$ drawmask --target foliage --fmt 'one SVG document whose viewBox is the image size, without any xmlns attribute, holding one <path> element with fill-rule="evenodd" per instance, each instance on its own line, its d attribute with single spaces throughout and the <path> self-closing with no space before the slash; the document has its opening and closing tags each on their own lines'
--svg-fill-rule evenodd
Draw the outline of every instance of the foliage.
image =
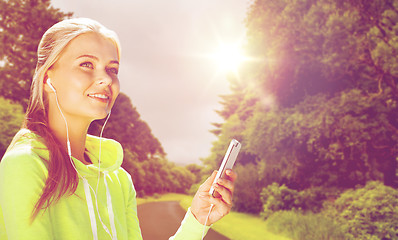
<svg viewBox="0 0 398 240">
<path fill-rule="evenodd" d="M 319 212 L 322 208 L 323 202 L 327 197 L 320 188 L 308 189 L 304 191 L 299 191 L 291 189 L 284 185 L 281 186 L 277 183 L 273 183 L 267 187 L 262 190 L 261 195 L 261 200 L 263 204 L 263 211 L 261 214 L 262 217 L 266 219 L 276 212 L 280 211 L 293 210 L 298 210 L 304 212 L 310 211 L 313 212 Z"/>
<path fill-rule="evenodd" d="M 21 104 L 14 103 L 9 100 L 7 100 L 0 96 L 0 137 L 1 135 L 0 142 L 0 159 L 4 154 L 7 148 L 16 132 L 20 129 L 22 122 L 24 118 L 24 114 Z"/>
<path fill-rule="evenodd" d="M 389 240 L 398 239 L 398 190 L 384 185 L 380 182 L 373 181 L 366 184 L 366 186 L 348 190 L 341 195 L 325 212 L 339 223 L 349 235 L 351 239 L 356 239 Z"/>
<path fill-rule="evenodd" d="M 248 52 L 267 60 L 256 65 L 252 70 L 266 91 L 275 95 L 279 102 L 285 105 L 293 105 L 301 100 L 307 95 L 313 95 L 321 92 L 332 93 L 349 88 L 357 87 L 369 91 L 378 90 L 377 84 L 386 84 L 382 88 L 389 86 L 396 92 L 395 63 L 393 53 L 397 50 L 396 33 L 397 2 L 393 0 L 377 0 L 373 1 L 361 0 L 346 1 L 324 0 L 317 1 L 309 0 L 303 1 L 299 0 L 287 1 L 257 0 L 252 5 L 249 11 L 246 25 L 249 37 Z"/>
<path fill-rule="evenodd" d="M 246 19 L 247 35 L 246 54 L 256 60 L 245 63 L 236 79 L 231 78 L 231 94 L 222 96 L 222 110 L 217 111 L 225 121 L 214 125 L 217 129 L 211 131 L 219 138 L 214 143 L 209 156 L 202 161 L 210 169 L 216 167 L 221 160 L 229 140 L 234 137 L 243 143 L 237 164 L 256 164 L 260 175 L 250 176 L 252 182 L 260 181 L 263 188 L 274 182 L 299 191 L 319 186 L 327 188 L 336 187 L 345 189 L 374 180 L 381 180 L 388 186 L 398 187 L 397 171 L 398 139 L 398 78 L 396 74 L 398 67 L 394 54 L 398 51 L 397 36 L 398 2 L 394 0 L 352 0 L 348 1 L 336 0 L 280 0 L 255 0 L 250 7 Z"/>
<path fill-rule="evenodd" d="M 138 161 L 143 161 L 152 157 L 159 157 L 163 158 L 165 155 L 164 151 L 160 143 L 156 137 L 154 137 L 147 123 L 141 119 L 140 115 L 134 106 L 133 106 L 129 97 L 123 93 L 120 93 L 112 109 L 111 115 L 104 129 L 103 136 L 114 139 L 121 143 L 125 149 L 129 149 L 130 151 L 135 153 Z M 90 134 L 99 135 L 104 124 L 104 120 L 97 120 L 92 123 L 88 131 Z"/>
<path fill-rule="evenodd" d="M 210 131 L 218 136 L 218 140 L 214 141 L 211 150 L 211 155 L 201 161 L 210 169 L 216 169 L 221 163 L 231 140 L 231 139 L 235 139 L 241 142 L 243 141 L 243 133 L 256 105 L 257 99 L 254 94 L 248 93 L 244 94 L 240 93 L 233 93 L 231 96 L 227 95 L 222 97 L 224 101 L 221 103 L 224 105 L 224 109 L 216 112 L 226 120 L 223 124 L 214 124 L 214 126 L 218 126 L 220 128 Z M 255 163 L 255 157 L 246 151 L 246 144 L 242 144 L 242 148 L 236 161 L 236 165 L 252 163 Z M 241 91 L 243 87 L 240 83 L 234 81 L 231 87 L 237 91 Z M 234 107 L 237 104 L 241 104 Z"/>
<path fill-rule="evenodd" d="M 233 208 L 238 211 L 243 212 L 253 213 L 257 214 L 261 212 L 262 208 L 262 203 L 260 197 L 260 193 L 262 188 L 259 180 L 257 167 L 253 164 L 248 164 L 244 166 L 242 165 L 237 166 L 234 170 L 237 173 L 238 177 L 235 183 L 234 191 Z"/>
<path fill-rule="evenodd" d="M 186 193 L 194 182 L 195 178 L 194 174 L 188 171 L 185 167 L 177 166 L 173 163 L 167 161 L 166 159 L 153 157 L 149 158 L 144 161 L 138 161 L 136 154 L 125 148 L 125 155 L 122 167 L 132 175 L 132 177 L 138 197 L 144 197 L 155 194 L 169 192 L 182 193 Z"/>
<path fill-rule="evenodd" d="M 273 216 L 279 230 L 291 225 L 290 236 L 295 239 L 345 239 L 340 230 L 348 233 L 355 239 L 397 239 L 396 205 L 397 197 L 394 188 L 398 188 L 398 63 L 397 59 L 398 45 L 398 0 L 392 0 L 254 0 L 251 5 L 246 18 L 247 36 L 245 51 L 254 61 L 247 62 L 240 68 L 238 79 L 231 79 L 231 94 L 222 97 L 222 109 L 218 112 L 225 122 L 215 124 L 216 129 L 211 131 L 219 138 L 214 142 L 210 156 L 203 160 L 207 167 L 217 166 L 223 154 L 223 148 L 233 136 L 241 141 L 243 146 L 237 164 L 246 167 L 248 163 L 256 165 L 258 174 L 244 174 L 247 182 L 259 182 L 262 189 L 263 217 Z M 330 194 L 329 189 L 341 191 L 376 180 L 381 181 L 390 188 L 384 186 L 374 187 L 367 186 L 368 190 L 356 190 L 342 195 L 336 203 L 331 219 L 335 218 L 343 228 L 339 230 L 333 222 L 317 214 L 302 213 L 308 210 L 322 214 L 322 203 L 333 201 L 337 193 Z M 273 215 L 281 210 L 281 215 Z M 325 230 L 315 231 L 318 227 Z"/>
<path fill-rule="evenodd" d="M 303 214 L 302 212 L 292 211 L 280 211 L 275 213 L 266 221 L 267 225 L 267 229 L 277 234 L 281 234 L 289 237 L 296 240 L 342 240 L 346 239 L 345 235 L 340 226 L 330 218 L 324 216 L 320 214 L 309 213 Z"/>
<path fill-rule="evenodd" d="M 154 137 L 147 123 L 143 121 L 127 95 L 120 93 L 113 107 L 111 115 L 104 129 L 103 136 L 114 139 L 121 143 L 124 149 L 125 153 L 124 161 L 122 167 L 128 171 L 132 176 L 138 196 L 142 197 L 158 193 L 170 192 L 185 193 L 189 190 L 191 186 L 196 180 L 195 175 L 186 168 L 177 166 L 166 159 L 165 153 L 158 139 Z M 106 120 L 97 120 L 92 123 L 89 129 L 90 134 L 99 135 Z"/>
<path fill-rule="evenodd" d="M 25 107 L 27 106 L 29 91 L 34 70 L 36 65 L 37 55 L 37 46 L 44 32 L 51 26 L 57 22 L 71 16 L 71 13 L 64 13 L 59 10 L 52 7 L 50 0 L 0 0 L 0 41 L 2 45 L 0 49 L 0 95 L 4 97 L 20 103 Z"/>
<path fill-rule="evenodd" d="M 258 156 L 263 162 L 262 171 L 268 182 L 276 181 L 298 189 L 304 189 L 311 186 L 327 186 L 352 187 L 358 184 L 363 184 L 369 180 L 383 180 L 390 185 L 394 184 L 397 151 L 396 147 L 398 139 L 388 117 L 396 115 L 396 106 L 390 104 L 392 96 L 388 94 L 372 98 L 355 89 L 349 91 L 340 93 L 330 99 L 320 95 L 310 97 L 291 108 L 283 108 L 262 112 L 256 112 L 247 127 L 245 134 L 245 141 L 249 152 Z"/>
<path fill-rule="evenodd" d="M 184 167 L 195 176 L 194 183 L 197 183 L 202 182 L 202 172 L 201 174 L 203 167 L 193 163 L 191 164 L 189 164 Z"/>
</svg>

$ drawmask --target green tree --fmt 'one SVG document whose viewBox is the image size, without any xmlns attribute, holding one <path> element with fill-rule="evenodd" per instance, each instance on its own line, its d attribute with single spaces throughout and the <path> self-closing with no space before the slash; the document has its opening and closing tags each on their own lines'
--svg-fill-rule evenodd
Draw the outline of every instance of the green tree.
<svg viewBox="0 0 398 240">
<path fill-rule="evenodd" d="M 173 192 L 182 193 L 186 193 L 195 182 L 196 176 L 184 167 L 179 166 L 175 166 L 173 167 L 172 167 L 170 172 L 171 176 L 171 179 L 177 183 L 173 184 L 177 187 L 176 188 Z"/>
<path fill-rule="evenodd" d="M 262 203 L 260 194 L 262 190 L 262 182 L 260 181 L 259 172 L 257 169 L 257 165 L 253 164 L 247 164 L 245 165 L 239 165 L 234 168 L 234 171 L 237 173 L 238 177 L 235 183 L 234 192 L 233 208 L 238 211 L 242 211 L 257 214 L 261 212 L 262 208 Z"/>
<path fill-rule="evenodd" d="M 247 21 L 248 37 L 247 52 L 265 60 L 250 67 L 246 78 L 256 79 L 256 87 L 262 87 L 264 93 L 273 94 L 281 105 L 293 105 L 300 101 L 307 95 L 313 95 L 319 93 L 334 93 L 349 88 L 359 88 L 371 92 L 378 91 L 387 86 L 393 88 L 395 94 L 397 80 L 395 76 L 394 53 L 397 49 L 395 37 L 397 10 L 397 2 L 392 0 L 388 1 L 379 0 L 375 1 L 358 0 L 354 1 L 309 0 L 303 1 L 283 1 L 259 0 L 254 2 L 249 11 Z"/>
<path fill-rule="evenodd" d="M 50 0 L 0 0 L 0 41 L 2 45 L 0 48 L 0 95 L 12 100 L 21 103 L 25 108 L 27 105 L 32 77 L 35 69 L 37 57 L 37 47 L 44 32 L 55 23 L 73 15 L 70 13 L 64 13 L 57 9 L 52 7 Z"/>
<path fill-rule="evenodd" d="M 393 184 L 396 169 L 395 148 L 398 139 L 390 127 L 388 116 L 390 112 L 396 112 L 396 106 L 391 106 L 386 103 L 391 99 L 387 96 L 371 99 L 357 90 L 351 90 L 340 94 L 333 98 L 329 99 L 322 95 L 309 98 L 292 108 L 285 108 L 256 114 L 249 123 L 246 132 L 247 149 L 257 155 L 263 162 L 261 170 L 269 182 L 277 181 L 295 188 L 304 188 L 321 185 L 347 187 L 353 187 L 357 184 L 363 184 L 370 180 L 382 180 L 389 185 Z"/>
<path fill-rule="evenodd" d="M 319 166 L 318 170 L 326 175 L 337 165 L 321 166 L 316 164 L 336 155 L 336 148 L 342 156 L 342 162 L 351 172 L 347 174 L 353 179 L 352 175 L 364 175 L 362 181 L 379 178 L 370 172 L 379 171 L 383 173 L 384 182 L 389 185 L 396 185 L 395 169 L 397 168 L 396 161 L 397 128 L 396 107 L 397 95 L 395 71 L 396 61 L 385 52 L 395 52 L 398 46 L 395 42 L 395 19 L 397 15 L 397 1 L 352 1 L 348 2 L 332 1 L 280 1 L 276 2 L 264 0 L 253 3 L 248 19 L 249 36 L 253 32 L 253 39 L 262 40 L 266 39 L 267 43 L 255 42 L 249 46 L 254 50 L 264 49 L 264 56 L 271 60 L 258 70 L 263 73 L 258 81 L 264 92 L 275 95 L 281 113 L 288 114 L 270 120 L 280 123 L 274 128 L 264 125 L 260 127 L 269 128 L 277 138 L 272 143 L 283 141 L 279 148 L 268 150 L 274 153 L 275 161 L 279 160 L 287 166 L 298 166 L 297 168 L 281 167 L 291 177 L 295 175 L 303 178 L 299 170 L 301 165 Z M 308 151 L 305 136 L 309 130 L 310 136 L 316 133 L 322 138 L 315 141 L 323 148 L 320 152 Z M 317 128 L 321 115 L 330 119 L 337 118 L 332 125 L 324 124 Z M 257 134 L 259 138 L 253 139 L 247 138 L 249 142 L 270 137 Z M 257 112 L 267 114 L 266 108 L 260 106 Z M 304 111 L 294 107 L 299 104 L 305 108 L 311 108 Z M 314 129 L 297 127 L 313 124 Z M 337 129 L 341 131 L 341 135 L 332 134 Z M 259 44 L 267 44 L 267 48 L 259 47 Z M 334 104 L 336 101 L 348 105 Z M 313 116 L 308 119 L 303 114 Z M 372 126 L 380 127 L 377 131 Z M 320 135 L 318 129 L 324 131 Z M 281 154 L 285 149 L 287 154 Z M 361 142 L 361 146 L 355 145 Z"/>
<path fill-rule="evenodd" d="M 164 157 L 165 155 L 164 151 L 160 143 L 156 137 L 154 137 L 147 123 L 140 118 L 140 115 L 132 104 L 128 96 L 123 93 L 120 93 L 114 105 L 107 124 L 104 129 L 103 136 L 114 139 L 120 142 L 125 149 L 129 149 L 132 153 L 137 154 L 137 161 L 143 161 L 153 156 L 157 156 Z M 104 124 L 104 120 L 97 120 L 92 123 L 89 129 L 89 134 L 99 135 Z"/>
<path fill-rule="evenodd" d="M 186 169 L 190 172 L 195 176 L 194 181 L 194 183 L 198 183 L 202 181 L 202 177 L 203 177 L 202 173 L 203 167 L 199 165 L 193 163 L 185 166 L 185 170 Z"/>
<path fill-rule="evenodd" d="M 137 191 L 140 197 L 156 193 L 173 192 L 178 192 L 183 193 L 187 192 L 195 180 L 195 175 L 184 167 L 180 167 L 168 161 L 165 153 L 161 144 L 156 137 L 154 137 L 148 124 L 141 119 L 140 115 L 132 104 L 130 98 L 123 93 L 120 93 L 114 105 L 110 116 L 108 122 L 104 128 L 103 135 L 105 137 L 114 139 L 121 143 L 124 149 L 125 156 L 122 166 L 125 169 L 131 174 Z M 94 121 L 90 126 L 89 131 L 90 134 L 99 135 L 106 119 Z"/>
<path fill-rule="evenodd" d="M 0 161 L 15 134 L 20 128 L 24 117 L 24 113 L 21 104 L 13 103 L 9 100 L 0 97 L 0 137 L 1 135 L 0 142 Z"/>
<path fill-rule="evenodd" d="M 370 180 L 382 180 L 387 185 L 398 187 L 397 175 L 398 127 L 397 105 L 398 101 L 397 74 L 398 64 L 396 60 L 398 27 L 398 0 L 379 0 L 371 1 L 361 0 L 339 1 L 329 0 L 255 0 L 249 9 L 246 20 L 247 36 L 246 53 L 257 60 L 245 64 L 241 69 L 239 79 L 231 79 L 231 94 L 222 97 L 222 109 L 218 112 L 225 122 L 216 124 L 217 129 L 212 131 L 218 138 L 213 145 L 210 156 L 202 160 L 210 170 L 220 163 L 223 153 L 223 146 L 227 145 L 229 139 L 234 137 L 241 141 L 243 146 L 237 164 L 256 163 L 259 179 L 264 186 L 276 182 L 297 190 L 317 186 L 337 186 L 345 188 L 365 183 Z"/>
</svg>

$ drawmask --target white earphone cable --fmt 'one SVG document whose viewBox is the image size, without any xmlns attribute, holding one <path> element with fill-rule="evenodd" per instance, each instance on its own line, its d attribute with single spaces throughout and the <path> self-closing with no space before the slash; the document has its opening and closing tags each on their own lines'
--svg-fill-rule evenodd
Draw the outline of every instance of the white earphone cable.
<svg viewBox="0 0 398 240">
<path fill-rule="evenodd" d="M 70 160 L 72 164 L 72 165 L 75 169 L 77 172 L 77 169 L 75 167 L 71 158 L 71 150 L 69 138 L 69 134 L 67 121 L 60 107 L 57 94 L 55 90 L 56 89 L 53 89 L 55 94 L 56 99 L 56 103 L 59 110 L 65 123 L 66 128 L 67 142 L 67 148 L 68 154 L 70 158 Z"/>
<path fill-rule="evenodd" d="M 88 185 L 93 192 L 95 197 L 97 212 L 99 219 L 104 229 L 112 239 L 114 239 L 109 230 L 103 222 L 100 215 L 98 208 L 98 204 L 97 195 L 98 188 L 100 176 L 100 167 L 101 149 L 102 135 L 105 125 L 107 122 L 110 116 L 111 111 L 110 111 L 106 120 L 102 128 L 100 136 L 100 142 L 99 157 L 98 178 L 96 189 L 96 192 L 88 183 Z M 58 97 L 56 92 L 54 88 L 52 88 L 55 94 L 56 99 L 56 103 L 59 110 L 65 123 L 66 128 L 67 142 L 67 148 L 69 159 L 71 163 L 71 164 L 79 176 L 80 178 L 85 179 L 79 172 L 76 167 L 72 159 L 71 152 L 71 147 L 69 137 L 69 133 L 67 121 L 60 107 Z"/>
<path fill-rule="evenodd" d="M 206 218 L 205 223 L 203 228 L 202 237 L 201 239 L 203 240 L 205 236 L 205 232 L 206 226 L 210 216 L 212 210 L 214 206 L 214 204 L 211 204 L 210 207 L 208 214 Z"/>
<path fill-rule="evenodd" d="M 103 139 L 102 137 L 104 128 L 108 121 L 111 114 L 111 110 L 110 110 L 106 119 L 102 127 L 100 134 L 99 152 L 99 158 L 98 156 L 99 160 L 97 161 L 99 161 L 98 172 L 98 179 L 97 184 L 96 191 L 98 191 L 98 186 L 100 179 L 100 169 L 101 159 L 102 139 Z"/>
</svg>

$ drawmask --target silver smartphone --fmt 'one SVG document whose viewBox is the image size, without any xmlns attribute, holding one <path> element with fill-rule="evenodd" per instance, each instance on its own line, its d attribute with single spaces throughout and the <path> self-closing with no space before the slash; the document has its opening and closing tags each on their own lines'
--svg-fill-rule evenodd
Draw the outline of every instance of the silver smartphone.
<svg viewBox="0 0 398 240">
<path fill-rule="evenodd" d="M 213 184 L 216 183 L 219 178 L 225 178 L 225 171 L 229 169 L 232 169 L 241 147 L 241 143 L 234 139 L 231 141 L 223 160 L 218 171 L 214 181 L 213 180 Z M 221 196 L 212 186 L 209 192 L 213 197 L 217 198 Z"/>
</svg>

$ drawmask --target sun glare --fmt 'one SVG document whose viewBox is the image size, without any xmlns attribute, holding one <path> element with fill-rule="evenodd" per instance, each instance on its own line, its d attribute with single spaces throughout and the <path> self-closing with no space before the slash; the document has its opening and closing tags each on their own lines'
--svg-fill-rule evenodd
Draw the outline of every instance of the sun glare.
<svg viewBox="0 0 398 240">
<path fill-rule="evenodd" d="M 212 56 L 213 60 L 217 63 L 219 70 L 225 72 L 237 72 L 239 66 L 245 59 L 245 58 L 239 46 L 235 44 L 227 45 L 228 44 L 224 44 L 219 46 L 219 47 Z"/>
</svg>

